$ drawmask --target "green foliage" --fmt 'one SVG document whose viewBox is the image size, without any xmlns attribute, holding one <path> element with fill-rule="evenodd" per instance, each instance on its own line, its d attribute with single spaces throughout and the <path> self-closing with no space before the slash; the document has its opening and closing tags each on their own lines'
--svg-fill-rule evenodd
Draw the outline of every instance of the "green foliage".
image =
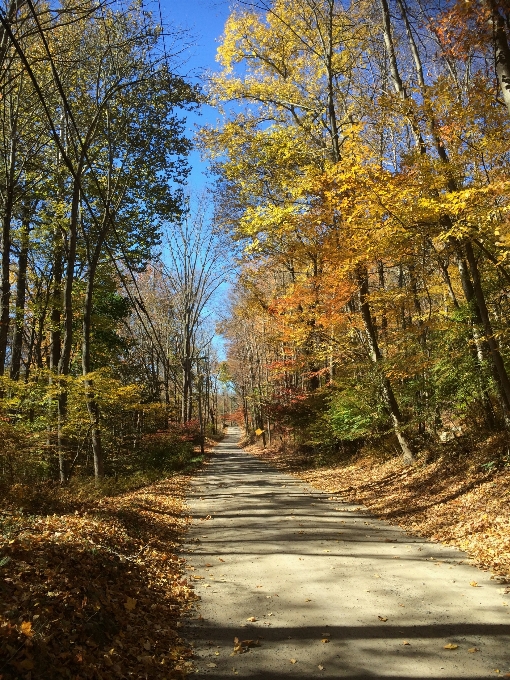
<svg viewBox="0 0 510 680">
<path fill-rule="evenodd" d="M 140 468 L 144 470 L 151 470 L 163 473 L 173 472 L 185 469 L 201 457 L 195 454 L 193 444 L 187 441 L 181 441 L 172 433 L 158 433 L 154 435 L 147 435 L 142 441 L 139 452 L 135 457 L 136 464 L 140 465 Z"/>
<path fill-rule="evenodd" d="M 63 454 L 75 477 L 83 481 L 93 473 L 90 434 L 90 422 L 83 376 L 56 377 L 46 370 L 33 374 L 28 382 L 14 381 L 4 376 L 0 381 L 0 388 L 4 393 L 0 423 L 0 486 L 7 487 L 17 484 L 37 483 L 57 478 L 57 437 L 58 399 L 64 390 L 67 396 L 67 418 L 62 428 L 63 442 Z M 184 424 L 174 423 L 168 426 L 168 408 L 162 403 L 141 404 L 142 387 L 132 384 L 127 386 L 114 377 L 109 369 L 102 369 L 88 375 L 93 384 L 95 398 L 101 410 L 101 424 L 103 444 L 108 452 L 106 463 L 106 475 L 116 480 L 125 475 L 128 485 L 147 482 L 175 471 L 187 469 L 201 460 L 193 451 L 199 439 L 198 422 L 194 420 Z"/>
<path fill-rule="evenodd" d="M 374 433 L 375 430 L 381 421 L 381 414 L 377 412 L 377 407 L 368 403 L 360 390 L 351 389 L 347 389 L 333 395 L 330 402 L 329 411 L 329 419 L 332 430 L 338 439 L 350 441 L 367 437 Z"/>
</svg>

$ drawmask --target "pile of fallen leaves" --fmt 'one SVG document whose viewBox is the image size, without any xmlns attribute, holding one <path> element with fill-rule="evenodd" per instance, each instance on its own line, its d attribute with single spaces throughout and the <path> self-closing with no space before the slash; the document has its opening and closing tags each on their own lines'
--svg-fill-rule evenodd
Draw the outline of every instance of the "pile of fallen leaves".
<svg viewBox="0 0 510 680">
<path fill-rule="evenodd" d="M 279 451 L 275 448 L 262 450 L 257 446 L 249 446 L 246 450 L 262 458 L 276 467 L 296 475 L 317 488 L 352 502 L 364 504 L 373 515 L 399 525 L 407 531 L 446 544 L 460 547 L 481 567 L 503 577 L 510 578 L 510 468 L 494 469 L 482 464 L 491 448 L 495 449 L 501 443 L 487 439 L 479 449 L 463 456 L 445 454 L 430 463 L 424 459 L 413 466 L 405 466 L 400 457 L 382 460 L 369 454 L 360 456 L 352 463 L 306 470 L 306 459 L 297 453 Z"/>
<path fill-rule="evenodd" d="M 195 599 L 192 587 L 183 576 L 183 559 L 177 555 L 179 542 L 189 520 L 184 514 L 184 493 L 188 480 L 183 474 L 134 491 L 88 503 L 80 500 L 73 511 L 68 498 L 65 511 L 54 515 L 0 511 L 0 676 L 4 680 L 46 678 L 53 679 L 180 678 L 190 663 L 191 652 L 180 638 L 178 617 Z"/>
</svg>

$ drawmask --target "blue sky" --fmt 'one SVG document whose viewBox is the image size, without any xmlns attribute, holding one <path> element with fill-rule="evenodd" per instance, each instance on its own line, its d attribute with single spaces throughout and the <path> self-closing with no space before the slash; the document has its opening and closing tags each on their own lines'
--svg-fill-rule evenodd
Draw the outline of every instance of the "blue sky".
<svg viewBox="0 0 510 680">
<path fill-rule="evenodd" d="M 164 28 L 171 31 L 173 27 L 189 30 L 192 37 L 192 45 L 186 54 L 186 60 L 179 70 L 179 74 L 185 76 L 193 82 L 200 82 L 200 75 L 206 70 L 213 70 L 218 67 L 215 59 L 217 46 L 230 10 L 228 0 L 160 0 Z M 200 191 L 209 179 L 204 175 L 208 165 L 201 162 L 200 154 L 195 151 L 190 154 L 191 173 L 189 179 L 189 185 L 192 193 Z M 215 123 L 219 114 L 211 107 L 203 106 L 199 115 L 193 114 L 188 116 L 188 134 L 192 137 L 197 126 L 207 123 Z M 221 311 L 230 286 L 226 283 L 220 287 L 211 306 Z M 221 336 L 215 335 L 213 344 L 221 361 L 225 359 L 225 346 Z M 211 318 L 213 322 L 218 319 L 218 313 L 214 311 Z M 156 2 L 156 13 L 158 7 Z"/>
<path fill-rule="evenodd" d="M 189 30 L 194 37 L 193 46 L 187 51 L 186 62 L 180 69 L 180 75 L 186 75 L 195 82 L 199 79 L 201 72 L 207 69 L 215 69 L 217 65 L 215 58 L 217 46 L 229 13 L 229 2 L 225 0 L 161 0 L 161 7 L 165 28 L 172 26 L 181 27 Z M 192 169 L 189 181 L 192 188 L 199 189 L 203 186 L 206 180 L 204 173 L 206 166 L 202 163 L 198 152 L 193 152 L 190 157 L 190 162 Z M 188 121 L 188 131 L 192 135 L 196 125 L 201 125 L 207 122 L 214 122 L 217 118 L 217 113 L 210 107 L 202 107 L 201 115 L 190 115 Z"/>
</svg>

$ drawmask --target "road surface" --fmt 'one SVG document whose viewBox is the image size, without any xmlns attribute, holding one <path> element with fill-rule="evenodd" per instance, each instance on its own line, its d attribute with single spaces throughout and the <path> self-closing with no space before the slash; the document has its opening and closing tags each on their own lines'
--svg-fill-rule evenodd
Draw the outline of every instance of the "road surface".
<svg viewBox="0 0 510 680">
<path fill-rule="evenodd" d="M 194 480 L 189 501 L 194 520 L 185 548 L 189 573 L 200 599 L 184 630 L 196 648 L 194 676 L 218 680 L 233 677 L 270 680 L 326 678 L 418 680 L 424 678 L 462 678 L 467 680 L 510 677 L 510 596 L 509 589 L 472 565 L 464 553 L 410 535 L 367 514 L 363 509 L 323 493 L 243 452 L 236 444 L 241 433 L 232 427 L 210 462 Z"/>
</svg>

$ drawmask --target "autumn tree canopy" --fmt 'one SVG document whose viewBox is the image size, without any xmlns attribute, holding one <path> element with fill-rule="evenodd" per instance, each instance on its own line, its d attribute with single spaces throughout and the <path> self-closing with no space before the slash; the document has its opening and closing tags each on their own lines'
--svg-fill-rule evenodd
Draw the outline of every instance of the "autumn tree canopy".
<svg viewBox="0 0 510 680">
<path fill-rule="evenodd" d="M 127 470 L 129 453 L 137 448 L 143 435 L 182 421 L 186 441 L 217 427 L 215 360 L 210 334 L 199 344 L 197 328 L 207 314 L 203 304 L 193 312 L 194 335 L 183 356 L 180 338 L 184 296 L 193 297 L 198 284 L 179 278 L 180 256 L 164 261 L 169 243 L 182 243 L 203 220 L 192 208 L 185 185 L 189 170 L 187 157 L 192 145 L 185 133 L 186 114 L 197 107 L 202 94 L 179 73 L 180 56 L 187 37 L 182 30 L 164 30 L 139 4 L 93 3 L 81 0 L 51 3 L 9 0 L 0 9 L 0 211 L 1 215 L 0 330 L 0 437 L 0 484 L 58 477 L 63 484 L 79 471 L 99 478 Z M 183 247 L 202 259 L 201 246 L 189 239 Z M 210 292 L 212 276 L 222 277 L 218 266 L 202 284 Z M 210 251 L 216 247 L 215 237 L 210 237 Z"/>
<path fill-rule="evenodd" d="M 223 114 L 220 124 L 203 128 L 199 140 L 217 175 L 216 222 L 242 249 L 242 271 L 223 330 L 228 339 L 230 362 L 248 423 L 271 432 L 272 423 L 297 428 L 308 443 L 347 441 L 393 431 L 406 460 L 412 461 L 424 442 L 454 428 L 465 418 L 491 430 L 510 427 L 510 383 L 508 374 L 509 212 L 509 16 L 507 3 L 485 0 L 469 3 L 384 0 L 351 4 L 330 0 L 265 0 L 237 4 L 229 17 L 218 53 L 219 71 L 211 75 L 209 96 Z"/>
</svg>

